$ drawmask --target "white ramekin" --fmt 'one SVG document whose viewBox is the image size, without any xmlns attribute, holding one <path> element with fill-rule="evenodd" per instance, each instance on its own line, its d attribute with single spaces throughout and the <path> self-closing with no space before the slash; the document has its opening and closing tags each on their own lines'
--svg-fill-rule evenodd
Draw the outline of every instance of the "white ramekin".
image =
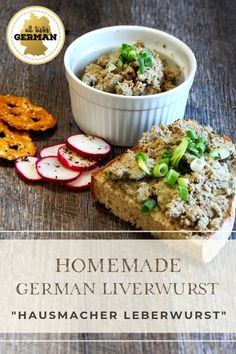
<svg viewBox="0 0 236 354">
<path fill-rule="evenodd" d="M 122 146 L 132 146 L 136 144 L 143 132 L 149 130 L 153 125 L 168 124 L 179 118 L 183 118 L 189 91 L 192 85 L 196 69 L 196 60 L 194 54 L 187 45 L 175 37 L 164 32 L 151 28 L 136 26 L 114 26 L 100 29 L 90 32 L 76 39 L 68 48 L 65 54 L 64 62 L 66 71 L 66 75 L 69 85 L 72 110 L 75 121 L 82 131 L 88 134 L 96 135 L 105 139 L 112 144 Z M 131 43 L 137 40 L 143 40 L 146 47 L 155 48 L 161 54 L 173 59 L 179 66 L 182 70 L 184 78 L 183 82 L 175 88 L 169 91 L 158 94 L 145 96 L 124 96 L 103 92 L 90 87 L 84 83 L 76 76 L 82 72 L 87 64 L 95 61 L 101 55 L 115 50 L 123 43 Z"/>
</svg>

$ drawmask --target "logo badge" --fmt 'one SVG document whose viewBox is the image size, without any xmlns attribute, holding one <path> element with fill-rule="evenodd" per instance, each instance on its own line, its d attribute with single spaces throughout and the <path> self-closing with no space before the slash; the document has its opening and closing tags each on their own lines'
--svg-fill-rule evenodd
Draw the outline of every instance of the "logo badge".
<svg viewBox="0 0 236 354">
<path fill-rule="evenodd" d="M 65 32 L 63 24 L 59 17 L 51 10 L 45 7 L 39 6 L 31 6 L 22 9 L 13 16 L 8 25 L 6 35 L 9 48 L 15 57 L 25 63 L 36 65 L 47 63 L 56 57 L 62 49 L 65 41 Z"/>
</svg>

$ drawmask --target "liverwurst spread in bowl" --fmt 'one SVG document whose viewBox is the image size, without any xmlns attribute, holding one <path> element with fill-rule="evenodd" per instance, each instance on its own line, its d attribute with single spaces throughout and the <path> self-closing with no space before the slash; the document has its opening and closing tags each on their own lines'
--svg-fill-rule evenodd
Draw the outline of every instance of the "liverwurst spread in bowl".
<svg viewBox="0 0 236 354">
<path fill-rule="evenodd" d="M 76 39 L 68 48 L 65 54 L 65 62 L 66 74 L 69 86 L 73 116 L 77 124 L 84 133 L 100 136 L 115 145 L 126 146 L 132 146 L 136 144 L 143 132 L 150 129 L 152 125 L 169 124 L 179 118 L 183 118 L 189 91 L 192 85 L 196 69 L 196 59 L 190 48 L 177 38 L 158 30 L 145 27 L 133 26 L 115 26 L 92 31 Z"/>
</svg>

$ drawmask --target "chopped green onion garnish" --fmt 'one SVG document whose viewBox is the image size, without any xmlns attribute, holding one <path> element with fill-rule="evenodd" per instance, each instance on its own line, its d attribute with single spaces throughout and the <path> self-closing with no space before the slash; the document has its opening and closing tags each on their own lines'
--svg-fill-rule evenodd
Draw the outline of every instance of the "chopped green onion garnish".
<svg viewBox="0 0 236 354">
<path fill-rule="evenodd" d="M 192 148 L 196 146 L 196 143 L 191 140 L 189 140 L 188 144 L 188 148 Z"/>
<path fill-rule="evenodd" d="M 180 174 L 176 171 L 174 169 L 170 169 L 166 176 L 165 180 L 168 185 L 173 186 L 176 182 L 178 179 Z"/>
<path fill-rule="evenodd" d="M 158 164 L 164 163 L 168 165 L 169 165 L 170 161 L 170 158 L 164 158 L 160 160 L 159 159 Z"/>
<path fill-rule="evenodd" d="M 145 71 L 145 67 L 151 67 L 153 64 L 153 56 L 152 54 L 149 50 L 145 49 L 141 50 L 143 51 L 138 52 L 136 47 L 125 43 L 123 43 L 120 49 L 120 57 L 121 67 L 125 62 L 129 62 L 137 60 L 139 61 L 139 70 L 142 75 Z M 120 67 L 120 62 L 119 65 L 118 67 Z"/>
<path fill-rule="evenodd" d="M 170 151 L 166 151 L 162 154 L 161 158 L 162 156 L 162 159 L 169 158 L 169 160 L 172 156 L 174 154 Z"/>
<path fill-rule="evenodd" d="M 217 148 L 211 151 L 209 154 L 210 157 L 216 160 L 222 160 L 228 158 L 230 155 L 230 151 L 227 149 L 223 147 L 218 147 L 220 148 Z"/>
<path fill-rule="evenodd" d="M 188 131 L 187 132 L 187 136 L 191 139 L 188 144 L 188 148 L 187 151 L 191 154 L 197 157 L 201 156 L 205 153 L 206 147 L 206 146 L 208 143 L 202 136 L 198 137 L 197 136 L 196 132 L 194 130 L 190 130 Z"/>
<path fill-rule="evenodd" d="M 144 203 L 143 201 L 141 208 L 141 212 L 146 213 L 147 213 L 153 209 L 157 206 L 157 201 L 151 198 L 147 199 Z"/>
<path fill-rule="evenodd" d="M 188 188 L 183 186 L 179 186 L 178 189 L 181 200 L 186 201 L 190 200 L 189 199 L 189 195 Z"/>
<path fill-rule="evenodd" d="M 160 163 L 162 164 L 156 164 L 154 168 L 153 173 L 155 177 L 163 177 L 167 174 L 168 170 L 168 165 L 164 163 Z"/>
<path fill-rule="evenodd" d="M 141 151 L 139 152 L 135 155 L 136 160 L 138 158 L 142 158 L 145 162 L 147 159 L 147 157 L 145 153 Z"/>
<path fill-rule="evenodd" d="M 206 145 L 208 144 L 208 141 L 204 139 L 205 138 L 201 136 L 197 139 L 197 143 L 202 143 Z"/>
<path fill-rule="evenodd" d="M 214 158 L 212 159 L 219 160 L 220 158 L 220 156 L 218 152 L 213 150 L 209 153 L 209 157 Z"/>
<path fill-rule="evenodd" d="M 205 164 L 205 161 L 206 160 L 197 158 L 193 160 L 190 165 L 191 170 L 197 173 L 201 173 L 204 168 Z"/>
<path fill-rule="evenodd" d="M 140 74 L 144 74 L 145 67 L 144 66 L 144 59 L 140 58 L 139 59 L 139 68 Z"/>
<path fill-rule="evenodd" d="M 179 163 L 181 159 L 185 153 L 188 147 L 189 142 L 188 138 L 184 138 L 174 151 L 171 159 L 171 163 L 174 168 L 178 168 Z"/>
<path fill-rule="evenodd" d="M 199 157 L 199 151 L 194 147 L 191 148 L 190 149 L 189 147 L 188 152 L 197 157 Z"/>
<path fill-rule="evenodd" d="M 120 58 L 124 64 L 125 61 L 132 61 L 136 59 L 137 55 L 136 50 L 134 46 L 123 43 L 120 49 Z"/>
<path fill-rule="evenodd" d="M 128 53 L 128 59 L 129 61 L 133 61 L 137 59 L 137 52 L 133 49 L 134 50 L 130 50 Z"/>
<path fill-rule="evenodd" d="M 173 156 L 173 152 L 171 151 L 166 151 L 162 154 L 161 158 L 162 156 L 162 159 L 169 158 L 169 159 Z"/>
<path fill-rule="evenodd" d="M 128 49 L 129 48 L 133 49 L 133 46 L 129 45 L 130 44 L 123 43 L 121 47 L 121 50 Z"/>
<path fill-rule="evenodd" d="M 146 49 L 142 50 L 139 54 L 139 58 L 141 59 L 144 59 L 144 66 L 147 67 L 151 67 L 153 65 L 153 61 L 152 59 L 153 57 L 151 52 Z"/>
<path fill-rule="evenodd" d="M 199 152 L 202 156 L 203 155 L 205 151 L 206 147 L 204 143 L 199 142 L 199 143 L 196 144 L 196 148 Z"/>
<path fill-rule="evenodd" d="M 193 141 L 189 141 L 187 150 L 189 153 L 198 157 L 199 156 L 199 152 L 196 147 L 196 145 Z"/>
<path fill-rule="evenodd" d="M 195 130 L 188 130 L 186 133 L 187 137 L 191 139 L 192 140 L 197 140 L 198 138 L 198 136 Z"/>
<path fill-rule="evenodd" d="M 136 154 L 135 158 L 138 164 L 139 168 L 145 172 L 146 174 L 150 175 L 150 170 L 146 164 L 147 159 L 146 155 L 142 152 L 140 152 Z"/>
<path fill-rule="evenodd" d="M 177 183 L 178 181 L 178 185 L 183 187 L 188 188 L 189 183 L 189 179 L 187 178 L 180 177 L 179 179 L 178 177 Z"/>
<path fill-rule="evenodd" d="M 145 67 L 151 67 L 153 64 L 152 58 L 151 57 L 149 58 L 144 59 L 144 63 Z"/>
<path fill-rule="evenodd" d="M 148 50 L 147 49 L 144 49 L 139 53 L 139 57 L 144 59 L 151 58 L 152 57 L 152 53 Z"/>
</svg>

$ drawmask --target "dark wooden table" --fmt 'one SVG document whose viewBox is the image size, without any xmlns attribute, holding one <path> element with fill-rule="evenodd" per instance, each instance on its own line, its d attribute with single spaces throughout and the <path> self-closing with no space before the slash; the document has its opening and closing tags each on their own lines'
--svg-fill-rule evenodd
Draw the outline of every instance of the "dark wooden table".
<svg viewBox="0 0 236 354">
<path fill-rule="evenodd" d="M 235 48 L 236 42 L 236 1 L 230 0 L 85 0 L 52 1 L 48 0 L 30 1 L 19 0 L 15 2 L 0 0 L 1 40 L 0 66 L 1 94 L 22 95 L 45 107 L 58 118 L 58 126 L 55 133 L 35 134 L 34 138 L 38 147 L 62 142 L 69 134 L 76 133 L 78 129 L 73 121 L 67 84 L 64 72 L 63 59 L 64 51 L 72 41 L 82 34 L 101 27 L 122 24 L 142 25 L 157 28 L 168 32 L 178 37 L 191 47 L 197 58 L 198 68 L 194 84 L 190 94 L 185 117 L 191 117 L 205 124 L 209 124 L 220 132 L 224 132 L 236 141 L 236 122 L 235 118 L 236 104 L 236 88 L 235 84 L 236 70 Z M 129 230 L 130 226 L 113 216 L 103 208 L 93 203 L 88 192 L 78 194 L 69 192 L 56 185 L 28 185 L 19 179 L 10 164 L 4 164 L 0 169 L 0 196 L 1 200 L 0 219 L 0 230 Z M 144 339 L 164 339 L 179 340 L 179 342 L 143 342 L 129 343 L 125 342 L 79 343 L 6 343 L 0 345 L 1 353 L 129 353 L 229 353 L 236 353 L 236 348 L 233 343 L 220 342 L 208 343 L 203 341 L 211 339 L 216 341 L 222 339 L 229 340 L 236 337 L 232 335 L 201 335 L 152 335 L 134 335 L 103 335 L 54 336 L 53 339 L 101 339 L 105 340 Z M 64 49 L 56 59 L 46 65 L 32 66 L 23 63 L 14 58 L 8 49 L 5 37 L 5 32 L 10 19 L 19 9 L 32 5 L 42 5 L 50 8 L 58 14 L 64 23 L 67 35 Z M 19 238 L 42 238 L 79 237 L 77 233 L 69 234 L 13 233 L 0 237 Z M 109 234 L 102 237 L 131 237 L 127 234 L 113 235 Z M 203 342 L 184 342 L 183 339 L 195 339 Z M 115 148 L 113 154 L 116 155 L 121 152 L 122 148 Z M 133 233 L 132 237 L 138 238 L 144 236 Z M 28 339 L 26 335 L 14 338 Z M 42 340 L 53 337 L 41 336 Z M 1 336 L 0 339 L 5 339 L 9 336 Z M 84 239 L 92 235 L 83 235 Z M 93 234 L 97 238 L 102 236 Z"/>
</svg>

